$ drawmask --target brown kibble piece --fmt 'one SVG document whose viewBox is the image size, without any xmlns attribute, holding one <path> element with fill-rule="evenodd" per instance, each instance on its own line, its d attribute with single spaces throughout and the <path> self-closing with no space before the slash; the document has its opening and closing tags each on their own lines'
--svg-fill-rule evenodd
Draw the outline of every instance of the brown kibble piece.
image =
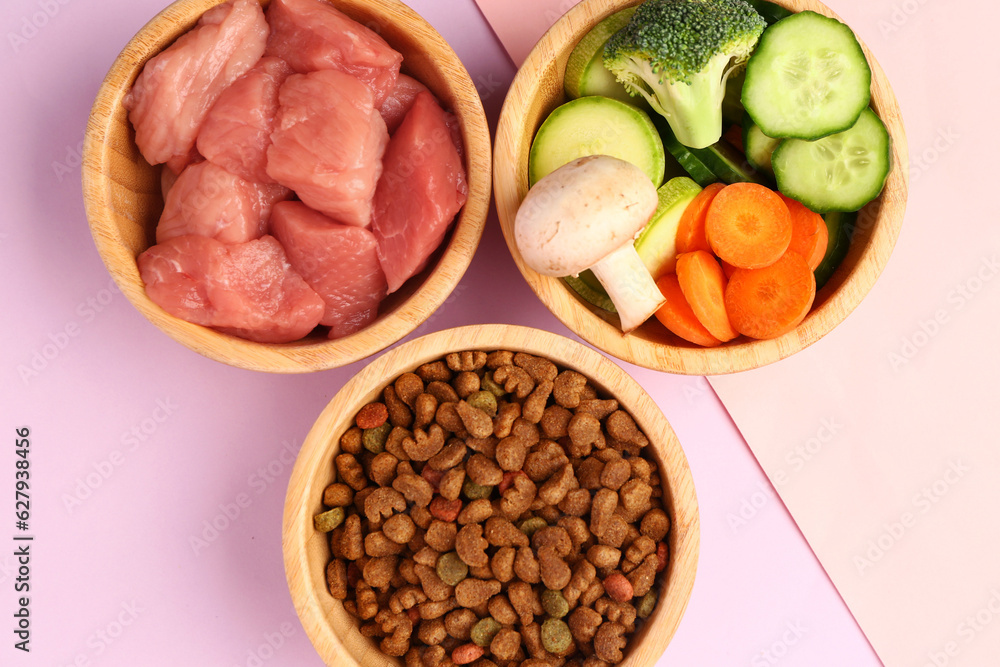
<svg viewBox="0 0 1000 667">
<path fill-rule="evenodd" d="M 550 440 L 540 440 L 531 450 L 525 460 L 524 470 L 531 480 L 537 484 L 546 480 L 570 461 L 565 452 L 558 443 Z"/>
<path fill-rule="evenodd" d="M 378 605 L 375 594 L 370 585 L 365 580 L 357 583 L 356 592 L 356 604 L 358 615 L 361 619 L 367 620 L 373 618 L 376 614 L 378 610 Z"/>
<path fill-rule="evenodd" d="M 548 399 L 551 394 L 553 385 L 551 381 L 545 380 L 537 382 L 536 386 L 526 398 L 522 406 L 522 418 L 531 423 L 537 424 L 542 418 Z"/>
<path fill-rule="evenodd" d="M 457 518 L 457 522 L 462 525 L 473 523 L 482 523 L 491 517 L 493 512 L 493 506 L 489 499 L 477 499 L 467 503 L 460 513 Z"/>
<path fill-rule="evenodd" d="M 582 399 L 576 410 L 576 414 L 583 413 L 587 413 L 592 415 L 600 420 L 604 420 L 608 416 L 620 407 L 616 399 L 607 399 L 603 400 L 597 399 Z"/>
<path fill-rule="evenodd" d="M 484 367 L 487 362 L 487 353 L 483 351 L 462 351 L 446 355 L 445 360 L 449 368 L 454 371 L 476 371 Z"/>
<path fill-rule="evenodd" d="M 383 398 L 387 411 L 388 420 L 392 426 L 396 427 L 411 428 L 414 418 L 410 408 L 397 394 L 393 385 L 389 385 L 383 391 Z"/>
<path fill-rule="evenodd" d="M 464 467 L 460 465 L 444 473 L 440 481 L 438 490 L 440 495 L 444 498 L 450 501 L 456 501 L 460 496 L 465 480 L 466 475 Z"/>
<path fill-rule="evenodd" d="M 578 372 L 570 370 L 565 370 L 558 374 L 553 383 L 553 397 L 557 404 L 565 408 L 576 408 L 579 406 L 583 389 L 587 382 L 586 377 Z"/>
<path fill-rule="evenodd" d="M 496 448 L 495 456 L 500 468 L 505 471 L 520 471 L 524 464 L 528 451 L 528 445 L 522 440 L 514 436 L 509 436 L 501 439 Z"/>
<path fill-rule="evenodd" d="M 572 541 L 568 533 L 565 528 L 558 526 L 547 526 L 536 530 L 531 539 L 532 546 L 536 551 L 545 546 L 553 548 L 560 557 L 565 558 L 571 555 L 573 548 Z"/>
<path fill-rule="evenodd" d="M 374 490 L 365 500 L 364 509 L 366 517 L 370 522 L 376 522 L 382 519 L 392 516 L 394 512 L 402 512 L 406 510 L 406 501 L 402 494 L 393 488 L 381 487 Z"/>
<path fill-rule="evenodd" d="M 440 553 L 448 552 L 453 550 L 458 529 L 455 523 L 438 520 L 433 520 L 427 529 L 424 538 L 427 545 Z"/>
<path fill-rule="evenodd" d="M 513 579 L 514 575 L 513 567 L 517 551 L 512 547 L 501 547 L 496 552 L 491 559 L 490 566 L 493 577 L 502 583 L 506 583 Z"/>
<path fill-rule="evenodd" d="M 573 610 L 569 615 L 567 619 L 567 624 L 575 640 L 580 644 L 585 644 L 591 641 L 594 637 L 598 629 L 603 622 L 602 616 L 597 612 L 590 608 L 581 606 Z"/>
<path fill-rule="evenodd" d="M 557 525 L 564 528 L 569 536 L 575 551 L 582 551 L 584 546 L 591 540 L 591 535 L 586 522 L 582 518 L 573 516 L 564 516 L 559 519 Z"/>
<path fill-rule="evenodd" d="M 568 584 L 571 578 L 571 570 L 563 558 L 559 556 L 555 549 L 549 546 L 542 546 L 537 551 L 542 583 L 550 590 L 561 590 Z"/>
<path fill-rule="evenodd" d="M 354 426 L 347 430 L 340 438 L 340 448 L 342 452 L 356 455 L 361 453 L 363 449 L 362 438 L 362 430 Z"/>
<path fill-rule="evenodd" d="M 601 476 L 601 482 L 604 487 L 616 491 L 629 480 L 632 468 L 628 461 L 622 458 L 608 462 L 604 467 Z"/>
<path fill-rule="evenodd" d="M 533 622 L 535 613 L 536 594 L 533 590 L 531 584 L 524 581 L 516 581 L 509 584 L 507 594 L 509 601 L 520 618 L 522 625 L 527 625 Z M 540 601 L 538 601 L 538 609 L 541 610 Z"/>
<path fill-rule="evenodd" d="M 383 451 L 374 457 L 369 465 L 369 477 L 379 486 L 391 486 L 392 482 L 396 476 L 396 471 L 399 459 L 389 452 Z"/>
<path fill-rule="evenodd" d="M 566 496 L 558 505 L 560 511 L 567 515 L 580 517 L 586 514 L 590 511 L 591 501 L 591 496 L 589 490 L 580 488 L 569 491 Z"/>
<path fill-rule="evenodd" d="M 422 365 L 416 371 L 417 376 L 427 382 L 437 381 L 444 382 L 450 381 L 452 377 L 452 373 L 444 361 L 434 361 Z"/>
<path fill-rule="evenodd" d="M 546 381 L 551 382 L 555 380 L 558 374 L 558 370 L 554 363 L 547 359 L 522 352 L 517 352 L 513 358 L 513 363 L 517 366 L 526 370 L 535 382 L 542 382 Z"/>
<path fill-rule="evenodd" d="M 519 399 L 523 399 L 527 397 L 534 388 L 535 384 L 528 372 L 517 366 L 510 365 L 500 367 L 495 370 L 493 376 L 494 381 L 503 387 L 508 393 L 512 393 Z"/>
<path fill-rule="evenodd" d="M 597 491 L 593 498 L 591 508 L 591 514 L 590 529 L 593 534 L 599 538 L 607 529 L 610 524 L 613 514 L 618 504 L 618 494 L 611 490 L 602 488 Z"/>
<path fill-rule="evenodd" d="M 441 601 L 429 601 L 422 603 L 418 606 L 421 618 L 426 620 L 436 618 L 443 616 L 457 607 L 457 603 L 453 597 L 447 600 Z"/>
<path fill-rule="evenodd" d="M 538 497 L 545 505 L 558 505 L 570 490 L 579 486 L 573 469 L 572 464 L 566 463 L 560 470 L 546 481 L 538 490 Z"/>
<path fill-rule="evenodd" d="M 392 578 L 395 573 L 398 560 L 397 556 L 387 556 L 383 557 L 372 558 L 363 566 L 362 575 L 366 583 L 373 588 L 383 589 L 387 588 Z"/>
<path fill-rule="evenodd" d="M 521 644 L 521 635 L 513 629 L 504 628 L 499 631 L 490 644 L 490 652 L 497 658 L 501 660 L 513 660 L 517 654 Z"/>
<path fill-rule="evenodd" d="M 456 600 L 460 606 L 468 608 L 473 608 L 487 603 L 492 596 L 500 593 L 502 586 L 500 582 L 494 579 L 490 580 L 483 580 L 471 578 L 466 578 L 457 584 L 454 591 Z"/>
<path fill-rule="evenodd" d="M 470 524 L 463 527 L 456 536 L 455 549 L 461 559 L 471 567 L 480 567 L 488 565 L 489 559 L 486 550 L 489 544 L 483 536 L 483 526 L 479 524 Z"/>
<path fill-rule="evenodd" d="M 364 549 L 360 516 L 355 514 L 349 514 L 346 518 L 344 524 L 344 531 L 340 539 L 339 549 L 345 558 L 352 561 L 360 559 L 364 554 Z"/>
<path fill-rule="evenodd" d="M 431 424 L 426 431 L 419 429 L 414 429 L 412 438 L 403 439 L 403 447 L 408 457 L 414 461 L 426 461 L 442 450 L 445 443 L 445 436 L 441 426 L 437 424 Z"/>
<path fill-rule="evenodd" d="M 433 498 L 433 489 L 430 483 L 422 477 L 412 474 L 406 474 L 400 475 L 392 482 L 392 488 L 401 493 L 406 500 L 413 503 L 418 507 L 427 507 Z"/>
<path fill-rule="evenodd" d="M 537 487 L 526 474 L 517 474 L 513 478 L 511 487 L 502 492 L 500 507 L 502 513 L 508 520 L 515 521 L 527 510 L 536 497 L 537 493 Z"/>
<path fill-rule="evenodd" d="M 494 435 L 499 438 L 505 438 L 510 435 L 514 423 L 521 416 L 521 406 L 517 403 L 500 403 L 498 409 L 497 414 L 494 420 Z"/>
<path fill-rule="evenodd" d="M 593 564 L 596 568 L 606 570 L 612 570 L 618 567 L 621 557 L 621 550 L 612 547 L 603 545 L 593 545 L 587 552 L 587 560 Z"/>
<path fill-rule="evenodd" d="M 569 583 L 562 590 L 563 595 L 571 607 L 579 601 L 582 594 L 589 588 L 596 577 L 596 569 L 587 559 L 581 559 L 574 565 Z"/>
<path fill-rule="evenodd" d="M 381 531 L 376 531 L 367 534 L 364 539 L 365 547 L 365 552 L 368 556 L 379 557 L 397 555 L 403 551 L 405 543 L 401 544 L 395 542 L 390 539 Z"/>
<path fill-rule="evenodd" d="M 364 488 L 368 485 L 368 481 L 364 471 L 361 465 L 353 454 L 345 453 L 340 453 L 335 458 L 335 463 L 338 473 L 339 479 L 351 487 L 354 491 L 358 491 Z"/>
<path fill-rule="evenodd" d="M 353 502 L 354 491 L 350 487 L 343 483 L 335 483 L 325 487 L 323 499 L 323 503 L 330 507 L 343 507 L 349 505 Z"/>
<path fill-rule="evenodd" d="M 433 567 L 422 563 L 418 563 L 415 568 L 415 572 L 420 580 L 422 589 L 429 599 L 433 601 L 443 601 L 451 598 L 454 593 L 454 587 L 448 584 L 441 579 Z"/>
<path fill-rule="evenodd" d="M 658 563 L 657 554 L 653 553 L 644 558 L 641 564 L 628 575 L 627 578 L 633 589 L 633 597 L 640 597 L 649 592 L 653 585 L 657 573 Z"/>
<path fill-rule="evenodd" d="M 514 562 L 514 572 L 521 581 L 531 584 L 535 584 L 541 582 L 541 576 L 540 565 L 535 554 L 528 546 L 518 549 Z"/>
<path fill-rule="evenodd" d="M 588 456 L 594 448 L 594 444 L 602 437 L 601 422 L 591 414 L 578 412 L 571 419 L 567 427 L 567 431 L 570 441 L 569 455 L 575 458 L 580 458 Z"/>
<path fill-rule="evenodd" d="M 649 444 L 647 437 L 640 430 L 631 416 L 626 412 L 622 410 L 617 410 L 609 415 L 604 422 L 609 436 L 618 441 L 641 448 Z"/>
<path fill-rule="evenodd" d="M 455 409 L 462 422 L 465 429 L 471 436 L 478 438 L 484 438 L 493 434 L 494 427 L 492 418 L 485 412 L 473 407 L 466 401 L 462 400 L 455 404 Z"/>
<path fill-rule="evenodd" d="M 438 400 L 433 394 L 425 392 L 420 394 L 415 398 L 413 428 L 426 429 L 435 419 L 438 406 Z"/>
<path fill-rule="evenodd" d="M 568 425 L 573 416 L 572 412 L 566 408 L 559 405 L 551 405 L 546 407 L 540 420 L 539 426 L 543 436 L 549 439 L 556 440 L 568 435 Z"/>
<path fill-rule="evenodd" d="M 438 381 L 434 381 L 427 384 L 426 392 L 434 397 L 439 405 L 446 403 L 456 403 L 460 398 L 454 388 L 449 383 Z"/>
<path fill-rule="evenodd" d="M 528 546 L 529 542 L 528 537 L 508 520 L 502 517 L 491 517 L 486 522 L 484 535 L 489 544 L 498 547 L 523 547 Z"/>
<path fill-rule="evenodd" d="M 481 386 L 481 381 L 479 377 L 476 373 L 468 371 L 462 371 L 456 376 L 451 383 L 456 392 L 461 399 L 466 399 L 479 390 Z"/>
<path fill-rule="evenodd" d="M 420 395 L 424 390 L 424 383 L 419 376 L 413 373 L 403 373 L 394 383 L 394 391 L 398 398 L 411 408 L 415 406 L 416 397 Z"/>
<path fill-rule="evenodd" d="M 615 663 L 619 662 L 623 659 L 622 650 L 628 641 L 624 638 L 625 627 L 618 623 L 603 623 L 597 630 L 593 639 L 595 653 L 597 657 L 610 663 Z"/>
<path fill-rule="evenodd" d="M 449 635 L 459 640 L 464 641 L 470 639 L 470 631 L 473 625 L 477 622 L 478 618 L 474 612 L 468 609 L 456 609 L 445 616 L 444 621 L 445 627 Z"/>
<path fill-rule="evenodd" d="M 651 488 L 649 484 L 638 479 L 632 479 L 625 483 L 619 491 L 619 498 L 622 505 L 626 510 L 631 511 L 641 510 L 649 503 L 651 495 Z"/>
<path fill-rule="evenodd" d="M 327 567 L 326 574 L 327 583 L 332 597 L 336 599 L 345 600 L 348 592 L 347 571 L 347 562 L 341 559 L 332 559 Z"/>
<path fill-rule="evenodd" d="M 577 468 L 577 477 L 581 487 L 592 491 L 602 488 L 601 477 L 605 463 L 594 456 L 590 456 L 581 461 Z"/>
<path fill-rule="evenodd" d="M 428 646 L 440 644 L 448 635 L 443 619 L 439 618 L 437 619 L 432 619 L 420 622 L 416 634 L 418 639 Z"/>
<path fill-rule="evenodd" d="M 416 535 L 416 527 L 411 517 L 405 514 L 397 514 L 392 516 L 384 522 L 382 531 L 386 537 L 398 544 L 406 544 Z"/>
<path fill-rule="evenodd" d="M 495 462 L 484 455 L 480 453 L 475 453 L 466 464 L 466 474 L 474 483 L 484 486 L 494 486 L 499 484 L 503 478 L 503 472 Z"/>
<path fill-rule="evenodd" d="M 670 528 L 670 520 L 668 515 L 661 509 L 650 509 L 642 518 L 640 530 L 642 534 L 647 536 L 656 542 L 663 540 L 668 533 Z"/>
<path fill-rule="evenodd" d="M 439 471 L 446 471 L 454 467 L 464 460 L 467 450 L 465 442 L 457 438 L 451 438 L 445 445 L 442 450 L 433 456 L 427 461 L 427 465 L 433 469 Z"/>
</svg>

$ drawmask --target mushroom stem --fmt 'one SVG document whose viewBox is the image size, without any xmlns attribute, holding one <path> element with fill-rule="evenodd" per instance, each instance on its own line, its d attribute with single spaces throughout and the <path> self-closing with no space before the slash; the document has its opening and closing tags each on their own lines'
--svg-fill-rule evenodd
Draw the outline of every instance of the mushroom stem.
<svg viewBox="0 0 1000 667">
<path fill-rule="evenodd" d="M 665 300 L 646 267 L 635 250 L 633 243 L 626 243 L 590 267 L 607 292 L 618 312 L 623 332 L 627 334 L 642 324 L 664 304 Z"/>
</svg>

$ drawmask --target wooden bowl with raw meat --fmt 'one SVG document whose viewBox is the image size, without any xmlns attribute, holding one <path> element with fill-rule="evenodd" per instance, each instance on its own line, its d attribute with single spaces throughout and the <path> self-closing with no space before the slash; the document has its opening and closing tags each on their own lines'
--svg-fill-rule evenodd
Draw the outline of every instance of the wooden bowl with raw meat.
<svg viewBox="0 0 1000 667">
<path fill-rule="evenodd" d="M 479 95 L 465 67 L 443 38 L 412 9 L 394 0 L 236 0 L 179 0 L 154 17 L 126 46 L 110 69 L 93 106 L 84 140 L 83 189 L 88 220 L 100 256 L 123 293 L 144 316 L 177 341 L 207 357 L 241 368 L 280 373 L 309 372 L 343 366 L 378 352 L 413 331 L 447 299 L 469 265 L 482 234 L 490 200 L 491 152 L 489 131 Z"/>
</svg>

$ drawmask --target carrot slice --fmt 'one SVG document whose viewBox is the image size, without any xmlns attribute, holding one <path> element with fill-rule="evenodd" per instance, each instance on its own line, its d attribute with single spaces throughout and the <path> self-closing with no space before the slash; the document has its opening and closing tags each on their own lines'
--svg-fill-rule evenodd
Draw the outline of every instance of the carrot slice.
<svg viewBox="0 0 1000 667">
<path fill-rule="evenodd" d="M 720 264 L 727 279 L 730 279 L 735 271 L 739 269 L 736 267 L 723 260 L 719 260 Z"/>
<path fill-rule="evenodd" d="M 715 197 L 726 185 L 722 183 L 714 183 L 707 186 L 689 203 L 684 212 L 679 223 L 676 238 L 676 253 L 683 253 L 698 250 L 712 251 L 705 234 L 705 225 L 708 208 Z"/>
<path fill-rule="evenodd" d="M 805 259 L 811 270 L 815 271 L 825 255 L 828 242 L 828 233 L 827 226 L 821 215 L 812 211 L 799 202 L 779 193 L 789 210 L 792 223 L 792 236 L 788 250 L 796 252 Z"/>
<path fill-rule="evenodd" d="M 791 240 L 792 230 L 791 218 L 788 208 L 777 194 L 764 186 L 753 183 L 735 183 L 727 186 L 717 194 L 708 209 L 706 221 L 706 236 L 713 251 L 723 260 L 740 268 L 761 268 L 774 262 L 784 254 Z"/>
<path fill-rule="evenodd" d="M 730 279 L 725 294 L 725 307 L 732 325 L 740 333 L 756 339 L 776 338 L 792 330 L 802 321 L 811 309 L 816 293 L 815 277 L 805 260 L 796 252 L 787 252 L 775 263 L 760 269 L 738 269 Z"/>
<path fill-rule="evenodd" d="M 697 318 L 714 337 L 724 342 L 734 339 L 739 335 L 730 322 L 726 312 L 724 296 L 727 280 L 720 265 L 708 251 L 699 250 L 678 255 L 676 269 L 681 289 Z"/>
<path fill-rule="evenodd" d="M 714 347 L 720 345 L 721 341 L 716 338 L 700 323 L 683 294 L 676 274 L 664 274 L 656 283 L 666 300 L 664 304 L 655 314 L 656 318 L 670 331 L 679 337 L 694 344 L 706 347 Z"/>
</svg>

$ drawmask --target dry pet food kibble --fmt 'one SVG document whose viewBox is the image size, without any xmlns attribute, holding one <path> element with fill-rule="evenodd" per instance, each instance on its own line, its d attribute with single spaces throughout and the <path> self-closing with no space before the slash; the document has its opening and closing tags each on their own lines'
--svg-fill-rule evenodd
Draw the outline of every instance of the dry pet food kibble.
<svg viewBox="0 0 1000 667">
<path fill-rule="evenodd" d="M 414 666 L 468 664 L 481 667 L 611 665 L 623 661 L 632 634 L 653 613 L 664 581 L 671 523 L 657 466 L 648 451 L 649 440 L 629 413 L 612 397 L 602 396 L 584 375 L 537 356 L 506 351 L 456 351 L 399 376 L 352 417 L 351 426 L 339 439 L 340 448 L 332 463 L 337 478 L 323 490 L 324 509 L 313 518 L 316 530 L 328 535 L 332 557 L 324 573 L 331 595 L 359 620 L 359 632 L 372 639 L 382 652 Z"/>
</svg>

